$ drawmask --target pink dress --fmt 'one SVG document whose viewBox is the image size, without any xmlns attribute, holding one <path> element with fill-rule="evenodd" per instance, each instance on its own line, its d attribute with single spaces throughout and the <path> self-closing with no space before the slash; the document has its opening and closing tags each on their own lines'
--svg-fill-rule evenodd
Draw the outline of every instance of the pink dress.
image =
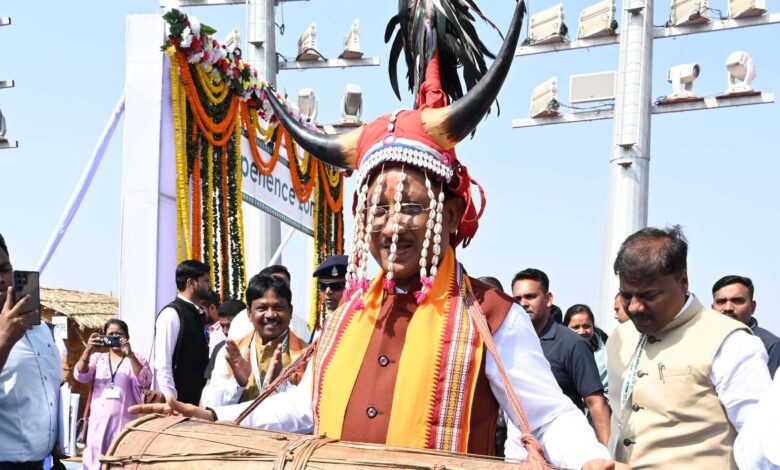
<svg viewBox="0 0 780 470">
<path fill-rule="evenodd" d="M 138 417 L 127 412 L 127 407 L 141 403 L 141 390 L 151 384 L 151 374 L 147 360 L 136 353 L 136 357 L 143 367 L 138 377 L 134 374 L 130 360 L 126 358 L 120 362 L 113 358 L 111 366 L 115 374 L 112 384 L 108 353 L 96 353 L 91 356 L 88 371 L 82 374 L 74 367 L 74 376 L 77 381 L 84 383 L 89 382 L 94 377 L 90 414 L 88 424 L 87 440 L 83 457 L 84 468 L 88 470 L 100 468 L 99 456 L 106 452 L 114 438 L 127 423 Z"/>
</svg>

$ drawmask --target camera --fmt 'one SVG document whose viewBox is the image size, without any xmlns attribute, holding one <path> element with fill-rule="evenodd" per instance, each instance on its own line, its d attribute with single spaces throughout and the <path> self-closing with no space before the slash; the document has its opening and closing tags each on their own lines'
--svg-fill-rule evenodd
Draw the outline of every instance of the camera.
<svg viewBox="0 0 780 470">
<path fill-rule="evenodd" d="M 111 347 L 111 348 L 120 346 L 120 337 L 116 336 L 108 335 L 98 335 L 95 339 L 98 344 L 103 347 Z"/>
</svg>

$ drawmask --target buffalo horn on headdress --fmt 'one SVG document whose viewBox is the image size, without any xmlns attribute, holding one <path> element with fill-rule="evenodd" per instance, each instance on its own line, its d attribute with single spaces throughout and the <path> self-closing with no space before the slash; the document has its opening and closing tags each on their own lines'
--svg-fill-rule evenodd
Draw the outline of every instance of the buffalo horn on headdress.
<svg viewBox="0 0 780 470">
<path fill-rule="evenodd" d="M 276 97 L 273 90 L 266 86 L 265 91 L 274 112 L 279 119 L 282 126 L 287 130 L 294 141 L 320 161 L 344 169 L 356 169 L 356 151 L 357 141 L 361 133 L 362 127 L 357 128 L 343 134 L 335 135 L 322 134 L 311 131 L 291 116 Z"/>
<path fill-rule="evenodd" d="M 508 31 L 504 42 L 495 60 L 483 78 L 462 98 L 445 107 L 424 109 L 422 113 L 422 119 L 427 132 L 442 148 L 451 149 L 467 135 L 472 132 L 479 122 L 488 111 L 491 105 L 496 98 L 510 68 L 517 44 L 525 11 L 525 2 L 521 0 L 517 5 Z"/>
</svg>

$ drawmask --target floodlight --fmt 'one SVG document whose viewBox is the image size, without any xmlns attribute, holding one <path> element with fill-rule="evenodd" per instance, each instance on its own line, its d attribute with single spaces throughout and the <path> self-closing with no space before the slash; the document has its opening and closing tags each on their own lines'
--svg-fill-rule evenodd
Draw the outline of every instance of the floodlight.
<svg viewBox="0 0 780 470">
<path fill-rule="evenodd" d="M 315 122 L 318 105 L 314 91 L 310 88 L 303 88 L 298 93 L 298 106 L 301 117 L 309 122 Z"/>
<path fill-rule="evenodd" d="M 315 61 L 319 59 L 320 55 L 317 51 L 316 28 L 317 30 L 316 22 L 311 23 L 300 37 L 298 41 L 298 55 L 296 58 L 297 61 Z"/>
<path fill-rule="evenodd" d="M 743 18 L 763 15 L 766 11 L 766 4 L 765 0 L 729 0 L 728 9 L 728 18 Z"/>
<path fill-rule="evenodd" d="M 670 18 L 666 26 L 681 26 L 695 24 L 705 23 L 709 21 L 708 13 L 709 11 L 709 0 L 671 0 Z"/>
<path fill-rule="evenodd" d="M 568 29 L 564 22 L 563 3 L 559 4 L 536 14 L 531 18 L 528 37 L 523 44 L 543 44 L 563 41 Z"/>
<path fill-rule="evenodd" d="M 228 52 L 233 52 L 236 48 L 240 51 L 240 47 L 241 41 L 240 32 L 238 27 L 234 27 L 222 42 L 222 44 Z"/>
<path fill-rule="evenodd" d="M 533 89 L 532 93 L 529 117 L 534 118 L 555 116 L 559 114 L 558 111 L 560 105 L 557 99 L 557 77 L 552 77 Z"/>
<path fill-rule="evenodd" d="M 610 35 L 614 35 L 618 25 L 615 16 L 616 9 L 615 4 L 615 0 L 604 0 L 586 8 L 581 12 L 579 22 L 578 39 L 582 39 Z"/>
<path fill-rule="evenodd" d="M 339 57 L 345 59 L 358 59 L 362 58 L 364 54 L 361 48 L 359 36 L 359 26 L 360 22 L 359 18 L 356 18 L 351 25 L 350 29 L 348 31 L 344 41 L 344 49 L 342 53 Z"/>
<path fill-rule="evenodd" d="M 359 124 L 362 111 L 362 89 L 359 85 L 353 84 L 346 85 L 345 93 L 342 97 L 341 102 L 341 111 L 342 121 L 345 123 Z"/>
<path fill-rule="evenodd" d="M 730 54 L 726 61 L 726 65 L 728 72 L 728 88 L 725 94 L 738 94 L 755 92 L 751 84 L 756 75 L 756 69 L 752 58 L 746 53 L 742 51 L 735 51 Z"/>
<path fill-rule="evenodd" d="M 672 94 L 667 96 L 664 101 L 696 98 L 696 96 L 692 91 L 692 84 L 699 75 L 700 69 L 698 64 L 692 63 L 690 64 L 684 64 L 671 67 L 668 71 L 667 77 L 667 81 L 672 84 Z"/>
</svg>

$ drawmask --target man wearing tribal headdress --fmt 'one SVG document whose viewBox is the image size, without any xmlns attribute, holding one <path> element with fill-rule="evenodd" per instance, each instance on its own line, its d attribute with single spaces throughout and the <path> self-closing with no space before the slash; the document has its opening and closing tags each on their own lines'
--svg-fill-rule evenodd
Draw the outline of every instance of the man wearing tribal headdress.
<svg viewBox="0 0 780 470">
<path fill-rule="evenodd" d="M 328 317 L 300 386 L 269 398 L 244 419 L 243 424 L 273 430 L 318 434 L 342 440 L 493 455 L 496 423 L 501 408 L 520 431 L 511 456 L 539 466 L 545 457 L 554 465 L 565 468 L 616 468 L 604 446 L 600 445 L 585 418 L 558 387 L 527 314 L 506 295 L 468 276 L 456 257 L 456 249 L 474 238 L 484 205 L 484 195 L 478 212 L 470 190 L 476 183 L 455 155 L 455 145 L 473 131 L 494 101 L 510 67 L 525 12 L 523 1 L 517 4 L 506 38 L 489 71 L 482 56 L 491 56 L 474 30 L 472 13 L 484 18 L 472 0 L 407 0 L 388 26 L 386 39 L 400 26 L 391 49 L 391 78 L 395 78 L 395 63 L 403 50 L 407 62 L 410 88 L 416 97 L 415 109 L 393 112 L 347 134 L 330 136 L 312 133 L 287 114 L 270 89 L 267 94 L 277 117 L 299 145 L 326 163 L 355 171 L 357 188 L 354 200 L 355 225 L 348 260 L 344 305 Z M 145 405 L 135 411 L 177 412 L 206 419 L 233 420 L 246 409 L 242 405 L 206 410 L 170 402 L 166 405 Z M 380 265 L 380 272 L 371 280 L 366 272 L 369 254 Z M 467 92 L 464 96 L 457 69 L 461 65 Z"/>
</svg>

